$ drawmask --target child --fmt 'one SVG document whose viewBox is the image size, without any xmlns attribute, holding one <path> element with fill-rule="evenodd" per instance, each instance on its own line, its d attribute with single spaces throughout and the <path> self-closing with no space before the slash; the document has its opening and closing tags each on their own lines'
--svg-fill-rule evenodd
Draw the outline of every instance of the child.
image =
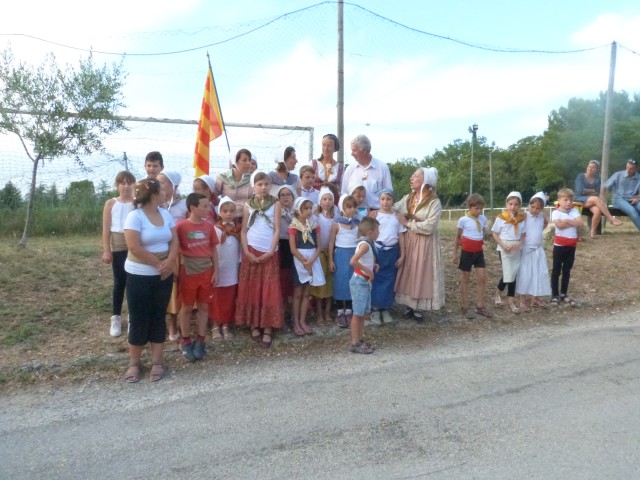
<svg viewBox="0 0 640 480">
<path fill-rule="evenodd" d="M 398 268 L 403 264 L 405 256 L 404 237 L 403 233 L 407 230 L 399 221 L 393 209 L 394 199 L 392 189 L 383 189 L 379 192 L 380 210 L 372 213 L 379 223 L 380 234 L 376 243 L 378 253 L 377 258 L 379 269 L 372 283 L 371 297 L 373 310 L 371 316 L 371 322 L 375 324 L 390 323 L 394 321 L 389 309 L 394 305 L 395 289 L 394 291 Z"/>
<path fill-rule="evenodd" d="M 285 184 L 279 187 L 277 191 L 277 196 L 281 206 L 281 222 L 279 240 L 280 284 L 283 301 L 283 310 L 288 313 L 285 314 L 286 323 L 292 328 L 291 317 L 289 313 L 293 295 L 292 270 L 294 266 L 293 256 L 290 247 L 288 230 L 294 215 L 294 210 L 293 205 L 297 195 L 294 188 L 290 185 Z"/>
<path fill-rule="evenodd" d="M 379 235 L 379 222 L 375 219 L 366 216 L 359 224 L 358 231 L 360 236 L 355 253 L 349 262 L 355 272 L 349 282 L 350 291 L 353 301 L 353 318 L 351 322 L 351 338 L 350 351 L 354 353 L 368 354 L 373 353 L 373 347 L 363 342 L 363 335 L 365 316 L 371 312 L 371 285 L 375 277 L 374 273 L 379 269 L 375 262 L 376 248 L 374 243 Z"/>
<path fill-rule="evenodd" d="M 478 194 L 472 194 L 467 198 L 466 203 L 468 209 L 464 216 L 459 219 L 454 244 L 454 250 L 453 261 L 461 271 L 460 280 L 460 292 L 463 315 L 468 319 L 475 319 L 475 313 L 488 317 L 493 317 L 493 312 L 485 306 L 486 278 L 485 261 L 483 251 L 485 231 L 488 225 L 488 220 L 482 213 L 484 205 L 484 198 Z M 472 266 L 476 270 L 476 309 L 469 308 L 468 296 L 471 272 Z M 461 253 L 458 257 L 458 246 L 461 246 Z"/>
<path fill-rule="evenodd" d="M 300 168 L 300 196 L 303 198 L 309 199 L 312 203 L 314 210 L 318 204 L 319 200 L 319 190 L 316 190 L 313 185 L 315 178 L 315 171 L 311 165 L 305 165 Z"/>
<path fill-rule="evenodd" d="M 180 312 L 180 329 L 182 338 L 180 347 L 183 357 L 190 362 L 202 359 L 206 353 L 205 348 L 205 337 L 207 332 L 208 316 L 208 305 L 211 287 L 216 284 L 218 269 L 218 259 L 216 253 L 216 246 L 219 242 L 212 224 L 206 220 L 209 212 L 209 200 L 205 195 L 198 193 L 192 193 L 187 198 L 186 203 L 189 213 L 189 218 L 178 222 L 176 228 L 182 258 L 178 280 L 179 300 L 182 305 Z M 197 304 L 197 338 L 195 342 L 191 341 L 190 330 L 191 311 L 194 304 Z"/>
<path fill-rule="evenodd" d="M 160 152 L 156 151 L 152 151 L 147 154 L 145 159 L 144 168 L 148 178 L 153 179 L 157 179 L 159 173 L 164 169 L 163 158 Z"/>
<path fill-rule="evenodd" d="M 111 263 L 114 281 L 112 296 L 112 313 L 110 331 L 112 337 L 120 337 L 122 324 L 121 316 L 127 277 L 124 267 L 128 252 L 124 236 L 124 222 L 129 212 L 133 210 L 133 189 L 135 182 L 135 177 L 128 171 L 122 171 L 117 174 L 115 181 L 115 186 L 118 192 L 118 197 L 107 200 L 104 205 L 102 222 L 103 222 L 102 238 L 103 248 L 102 262 L 106 264 Z"/>
<path fill-rule="evenodd" d="M 235 303 L 237 295 L 241 245 L 241 225 L 234 222 L 234 218 L 236 214 L 236 207 L 234 202 L 230 197 L 224 196 L 217 207 L 218 220 L 215 226 L 215 232 L 219 241 L 216 250 L 218 261 L 218 273 L 216 285 L 213 287 L 209 301 L 209 319 L 212 324 L 212 339 L 215 341 L 232 339 L 233 335 L 229 327 L 234 323 L 235 315 Z"/>
<path fill-rule="evenodd" d="M 319 195 L 319 204 L 316 210 L 316 217 L 320 229 L 318 239 L 320 251 L 320 261 L 325 279 L 325 284 L 321 286 L 312 286 L 309 290 L 310 295 L 316 299 L 316 304 L 317 310 L 316 314 L 318 324 L 330 323 L 331 319 L 331 312 L 333 289 L 333 275 L 329 267 L 329 247 L 333 221 L 336 214 L 336 209 L 334 199 L 334 194 L 328 184 L 320 188 Z"/>
<path fill-rule="evenodd" d="M 503 274 L 496 291 L 495 300 L 496 305 L 503 305 L 500 294 L 507 286 L 507 300 L 510 310 L 515 314 L 521 313 L 515 302 L 515 283 L 521 260 L 521 247 L 524 241 L 526 233 L 525 215 L 519 211 L 522 201 L 521 194 L 514 190 L 507 197 L 505 210 L 496 219 L 492 227 L 493 237 L 498 244 L 497 248 L 502 265 Z"/>
<path fill-rule="evenodd" d="M 352 196 L 344 194 L 340 197 L 338 208 L 342 215 L 335 218 L 331 228 L 331 232 L 329 248 L 329 269 L 333 272 L 334 286 L 333 295 L 337 305 L 337 325 L 347 329 L 352 315 L 351 304 L 351 296 L 349 286 L 349 281 L 354 272 L 349 262 L 354 255 L 358 236 L 358 228 L 359 220 L 355 218 L 356 210 L 356 201 Z"/>
<path fill-rule="evenodd" d="M 216 223 L 217 219 L 215 208 L 217 201 L 214 179 L 208 175 L 202 175 L 193 181 L 193 191 L 196 193 L 202 193 L 209 199 L 209 212 L 208 219 L 214 224 Z"/>
<path fill-rule="evenodd" d="M 166 202 L 164 206 L 174 219 L 176 223 L 188 217 L 188 212 L 185 199 L 180 196 L 178 189 L 181 179 L 179 172 L 170 171 L 164 172 L 164 171 L 158 174 L 157 179 L 160 183 L 166 197 Z M 174 275 L 174 284 L 167 312 L 169 316 L 168 328 L 169 332 L 169 340 L 174 342 L 180 339 L 177 324 L 177 317 L 180 310 L 181 306 L 178 300 L 178 291 L 177 284 L 178 278 Z M 176 271 L 180 270 L 178 262 L 176 265 Z"/>
<path fill-rule="evenodd" d="M 351 196 L 356 200 L 356 218 L 360 221 L 365 217 L 369 215 L 369 210 L 366 205 L 366 188 L 362 185 L 358 184 L 354 185 L 350 188 Z"/>
<path fill-rule="evenodd" d="M 250 183 L 254 190 L 255 196 L 244 205 L 241 236 L 243 255 L 239 274 L 238 295 L 235 320 L 237 325 L 248 325 L 251 329 L 251 337 L 254 341 L 261 342 L 264 348 L 269 348 L 272 343 L 273 329 L 283 327 L 282 298 L 280 288 L 278 246 L 281 217 L 281 208 L 277 199 L 269 194 L 270 182 L 269 175 L 257 169 L 251 176 Z"/>
<path fill-rule="evenodd" d="M 573 206 L 574 192 L 570 189 L 564 188 L 558 191 L 558 209 L 552 212 L 551 219 L 556 226 L 554 239 L 553 256 L 553 263 L 551 279 L 552 300 L 551 304 L 556 307 L 561 301 L 572 306 L 576 306 L 576 302 L 567 295 L 571 271 L 574 261 L 576 248 L 578 240 L 578 228 L 582 226 L 581 215 Z M 559 278 L 562 273 L 562 281 L 559 291 Z"/>
<path fill-rule="evenodd" d="M 290 248 L 294 258 L 293 282 L 294 286 L 293 309 L 293 315 L 294 335 L 301 336 L 314 333 L 312 329 L 307 325 L 306 320 L 309 303 L 309 285 L 318 286 L 323 285 L 325 281 L 319 258 L 320 250 L 318 240 L 318 226 L 312 219 L 313 207 L 311 200 L 299 196 L 294 203 L 295 215 L 288 230 L 289 236 Z"/>
<path fill-rule="evenodd" d="M 526 215 L 526 236 L 522 251 L 522 256 L 516 291 L 520 299 L 520 310 L 527 312 L 532 307 L 545 307 L 546 303 L 537 297 L 549 296 L 551 292 L 547 261 L 544 250 L 543 232 L 548 223 L 543 213 L 546 202 L 545 192 L 538 192 L 531 198 Z M 527 303 L 527 297 L 530 297 L 530 304 Z"/>
</svg>

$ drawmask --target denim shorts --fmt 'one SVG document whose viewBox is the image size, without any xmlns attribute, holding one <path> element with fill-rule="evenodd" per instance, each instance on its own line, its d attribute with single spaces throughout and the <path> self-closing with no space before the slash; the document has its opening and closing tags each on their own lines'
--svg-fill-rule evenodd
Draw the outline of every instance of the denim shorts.
<svg viewBox="0 0 640 480">
<path fill-rule="evenodd" d="M 350 279 L 349 284 L 352 300 L 352 304 L 353 314 L 357 316 L 363 316 L 368 315 L 371 311 L 371 283 L 360 275 L 354 274 Z"/>
</svg>

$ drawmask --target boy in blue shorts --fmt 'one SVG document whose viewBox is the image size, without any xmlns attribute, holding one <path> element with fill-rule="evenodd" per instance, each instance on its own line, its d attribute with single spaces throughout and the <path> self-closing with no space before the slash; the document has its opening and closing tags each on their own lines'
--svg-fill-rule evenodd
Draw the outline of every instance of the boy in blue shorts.
<svg viewBox="0 0 640 480">
<path fill-rule="evenodd" d="M 359 238 L 354 256 L 350 259 L 350 264 L 354 269 L 354 273 L 349 283 L 352 300 L 353 315 L 351 323 L 351 340 L 350 351 L 354 353 L 369 354 L 374 350 L 371 346 L 363 342 L 363 335 L 365 316 L 371 313 L 371 288 L 378 266 L 375 261 L 376 253 L 375 242 L 379 235 L 379 222 L 371 217 L 364 217 L 358 227 Z"/>
<path fill-rule="evenodd" d="M 453 262 L 461 270 L 460 281 L 460 293 L 463 316 L 468 319 L 474 319 L 476 313 L 487 317 L 493 317 L 493 312 L 485 306 L 486 278 L 485 261 L 483 251 L 485 232 L 488 225 L 488 220 L 482 213 L 484 205 L 484 198 L 478 194 L 472 194 L 466 199 L 467 210 L 464 216 L 459 219 L 457 231 L 454 243 Z M 475 267 L 476 277 L 476 309 L 470 308 L 468 299 L 471 269 Z M 461 252 L 458 257 L 458 247 L 461 247 Z"/>
</svg>

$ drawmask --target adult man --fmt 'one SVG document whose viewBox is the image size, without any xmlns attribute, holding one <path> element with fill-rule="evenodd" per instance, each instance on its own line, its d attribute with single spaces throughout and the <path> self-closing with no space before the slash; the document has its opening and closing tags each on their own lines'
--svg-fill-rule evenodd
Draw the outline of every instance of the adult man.
<svg viewBox="0 0 640 480">
<path fill-rule="evenodd" d="M 367 136 L 363 135 L 358 135 L 352 140 L 351 145 L 352 156 L 357 162 L 348 166 L 343 175 L 341 189 L 341 193 L 345 193 L 350 194 L 354 187 L 361 185 L 365 187 L 366 191 L 366 206 L 375 210 L 380 208 L 379 197 L 379 192 L 383 189 L 388 188 L 392 189 L 390 170 L 386 164 L 372 157 L 371 152 L 371 143 Z"/>
<path fill-rule="evenodd" d="M 640 174 L 638 174 L 637 160 L 631 159 L 627 161 L 625 170 L 614 173 L 607 181 L 605 185 L 607 189 L 611 190 L 613 195 L 613 206 L 624 212 L 633 222 L 640 231 Z"/>
</svg>

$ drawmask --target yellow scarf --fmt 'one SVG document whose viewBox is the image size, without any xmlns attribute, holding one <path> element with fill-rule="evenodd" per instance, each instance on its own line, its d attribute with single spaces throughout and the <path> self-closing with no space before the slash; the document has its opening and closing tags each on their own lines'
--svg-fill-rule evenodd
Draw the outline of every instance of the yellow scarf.
<svg viewBox="0 0 640 480">
<path fill-rule="evenodd" d="M 475 216 L 471 214 L 469 210 L 468 210 L 465 212 L 465 216 L 472 218 L 475 222 L 478 229 L 478 232 L 482 232 L 482 226 L 479 220 L 478 216 Z"/>
<path fill-rule="evenodd" d="M 316 228 L 316 224 L 309 219 L 306 224 L 304 224 L 294 217 L 291 222 L 290 227 L 295 229 L 301 232 L 303 242 L 305 243 L 309 241 L 312 245 L 315 245 L 312 235 L 312 231 Z"/>
<path fill-rule="evenodd" d="M 523 213 L 519 212 L 513 218 L 510 213 L 506 210 L 497 217 L 503 219 L 505 223 L 510 224 L 514 226 L 514 233 L 518 236 L 518 224 L 526 219 L 526 217 Z"/>
</svg>

